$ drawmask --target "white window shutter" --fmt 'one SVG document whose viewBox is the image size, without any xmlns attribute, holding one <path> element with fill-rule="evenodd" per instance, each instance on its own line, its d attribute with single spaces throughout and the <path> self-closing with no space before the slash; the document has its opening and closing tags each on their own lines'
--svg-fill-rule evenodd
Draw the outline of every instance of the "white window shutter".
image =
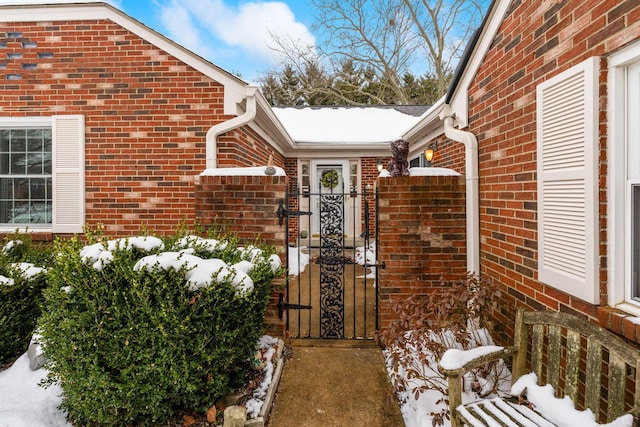
<svg viewBox="0 0 640 427">
<path fill-rule="evenodd" d="M 85 219 L 84 207 L 84 117 L 80 115 L 69 115 L 67 116 L 52 116 L 53 154 L 53 217 L 52 232 L 57 233 L 82 233 Z"/>
<path fill-rule="evenodd" d="M 598 198 L 598 104 L 599 100 L 598 85 L 599 57 L 593 57 L 546 81 L 537 87 L 537 153 L 538 227 L 538 279 L 544 283 L 593 304 L 599 304 L 599 286 L 598 263 L 599 255 Z"/>
</svg>

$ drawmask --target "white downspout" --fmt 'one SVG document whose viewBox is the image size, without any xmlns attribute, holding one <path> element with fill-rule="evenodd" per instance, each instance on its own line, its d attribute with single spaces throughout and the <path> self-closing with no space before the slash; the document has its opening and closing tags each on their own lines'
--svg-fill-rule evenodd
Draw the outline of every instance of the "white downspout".
<svg viewBox="0 0 640 427">
<path fill-rule="evenodd" d="M 255 118 L 257 109 L 255 96 L 258 89 L 256 86 L 246 86 L 245 96 L 246 102 L 245 112 L 241 115 L 234 118 L 217 124 L 213 126 L 207 131 L 206 138 L 206 169 L 217 168 L 217 140 L 218 136 L 232 130 L 236 129 L 249 123 Z"/>
<path fill-rule="evenodd" d="M 474 134 L 470 132 L 461 130 L 454 127 L 454 122 L 455 116 L 450 105 L 445 104 L 439 118 L 444 121 L 444 126 L 445 136 L 454 141 L 462 143 L 465 147 L 466 202 L 467 219 L 466 223 L 467 235 L 467 270 L 472 273 L 480 274 L 480 253 L 479 204 L 478 161 L 478 143 Z"/>
</svg>

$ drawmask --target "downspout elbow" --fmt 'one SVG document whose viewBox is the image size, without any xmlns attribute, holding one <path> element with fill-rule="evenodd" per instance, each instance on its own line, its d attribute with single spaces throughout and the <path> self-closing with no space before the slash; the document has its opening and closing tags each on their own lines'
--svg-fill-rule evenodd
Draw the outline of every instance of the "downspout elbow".
<svg viewBox="0 0 640 427">
<path fill-rule="evenodd" d="M 445 105 L 440 115 L 440 119 L 443 120 L 445 136 L 454 141 L 462 143 L 465 147 L 465 161 L 467 228 L 467 268 L 468 272 L 480 274 L 480 247 L 479 210 L 478 143 L 477 139 L 473 133 L 461 130 L 454 126 L 454 115 L 450 105 Z"/>
<path fill-rule="evenodd" d="M 234 118 L 217 124 L 213 126 L 207 131 L 206 138 L 206 168 L 217 168 L 217 142 L 218 136 L 225 133 L 243 126 L 251 122 L 255 118 L 257 110 L 256 93 L 258 89 L 256 86 L 246 86 L 246 104 L 244 113 Z"/>
</svg>

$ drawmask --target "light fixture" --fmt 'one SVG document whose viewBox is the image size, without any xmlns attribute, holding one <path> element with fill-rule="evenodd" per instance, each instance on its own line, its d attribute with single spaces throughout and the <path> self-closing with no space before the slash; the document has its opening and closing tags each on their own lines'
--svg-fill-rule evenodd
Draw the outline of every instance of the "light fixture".
<svg viewBox="0 0 640 427">
<path fill-rule="evenodd" d="M 428 145 L 424 152 L 424 155 L 427 162 L 431 162 L 433 159 L 435 155 L 435 151 L 437 150 L 437 141 L 434 141 Z"/>
<path fill-rule="evenodd" d="M 382 162 L 379 158 L 377 161 L 377 168 L 378 172 L 381 172 L 383 168 Z"/>
</svg>

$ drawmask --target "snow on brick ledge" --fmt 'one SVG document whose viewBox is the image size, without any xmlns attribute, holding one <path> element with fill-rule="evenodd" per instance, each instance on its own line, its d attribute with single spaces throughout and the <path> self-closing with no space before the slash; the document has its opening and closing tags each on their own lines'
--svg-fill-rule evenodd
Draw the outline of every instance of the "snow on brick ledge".
<svg viewBox="0 0 640 427">
<path fill-rule="evenodd" d="M 260 167 L 247 167 L 225 168 L 210 168 L 203 171 L 199 176 L 286 176 L 286 175 L 283 169 L 279 167 L 273 167 L 276 173 L 269 175 L 266 172 L 267 166 L 262 166 Z"/>
<path fill-rule="evenodd" d="M 409 172 L 410 176 L 460 176 L 461 174 L 452 169 L 447 168 L 433 167 L 413 167 L 409 168 Z M 386 169 L 384 169 L 380 172 L 379 177 L 384 178 L 390 177 L 390 172 Z"/>
</svg>

